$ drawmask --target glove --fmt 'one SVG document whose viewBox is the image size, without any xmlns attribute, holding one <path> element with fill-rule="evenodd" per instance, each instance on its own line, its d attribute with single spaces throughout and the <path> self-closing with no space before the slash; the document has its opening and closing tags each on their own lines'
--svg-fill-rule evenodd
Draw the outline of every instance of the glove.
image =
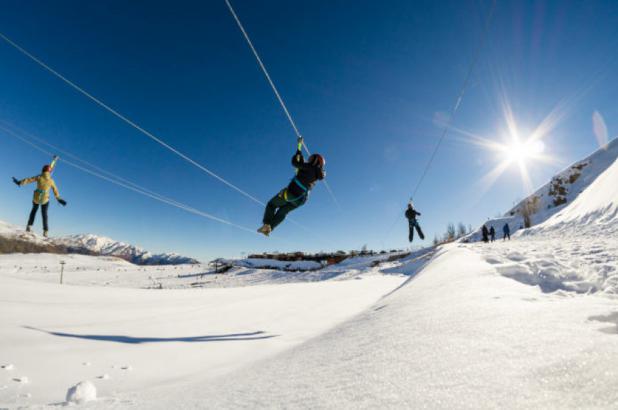
<svg viewBox="0 0 618 410">
<path fill-rule="evenodd" d="M 299 138 L 298 136 L 297 142 L 298 150 L 301 151 L 304 144 L 304 140 L 302 136 L 300 136 Z"/>
<path fill-rule="evenodd" d="M 21 185 L 21 181 L 16 179 L 14 176 L 12 179 L 14 183 L 18 186 L 20 186 Z"/>
<path fill-rule="evenodd" d="M 67 203 L 64 199 L 60 198 L 57 199 L 58 203 L 59 203 L 63 206 L 66 206 L 67 204 Z"/>
</svg>

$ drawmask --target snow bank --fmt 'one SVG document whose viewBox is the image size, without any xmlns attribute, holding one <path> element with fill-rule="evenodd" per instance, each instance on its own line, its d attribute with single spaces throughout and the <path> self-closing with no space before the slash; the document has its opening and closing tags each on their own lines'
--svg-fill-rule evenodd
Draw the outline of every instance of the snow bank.
<svg viewBox="0 0 618 410">
<path fill-rule="evenodd" d="M 78 404 L 82 404 L 87 402 L 96 400 L 97 394 L 96 387 L 91 382 L 87 381 L 83 381 L 69 388 L 66 395 L 66 402 L 71 403 Z"/>
</svg>

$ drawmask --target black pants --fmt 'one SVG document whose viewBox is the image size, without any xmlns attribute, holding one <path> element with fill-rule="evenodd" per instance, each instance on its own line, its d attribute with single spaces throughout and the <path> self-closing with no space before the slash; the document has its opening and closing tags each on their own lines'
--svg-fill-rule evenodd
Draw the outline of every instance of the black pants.
<svg viewBox="0 0 618 410">
<path fill-rule="evenodd" d="M 45 204 L 41 205 L 41 210 L 43 221 L 43 227 L 44 231 L 48 231 L 48 210 L 49 202 L 45 203 Z M 35 220 L 36 214 L 39 208 L 39 204 L 37 204 L 33 202 L 32 210 L 31 210 L 28 222 L 28 226 L 32 226 Z"/>
<path fill-rule="evenodd" d="M 414 237 L 414 230 L 415 228 L 421 240 L 424 240 L 424 235 L 422 231 L 420 226 L 416 220 L 409 220 L 409 241 L 412 242 Z"/>
<path fill-rule="evenodd" d="M 510 237 L 510 233 L 506 233 L 506 231 L 503 236 L 503 240 L 506 240 L 508 237 L 508 240 L 512 239 Z"/>
<path fill-rule="evenodd" d="M 284 220 L 288 213 L 304 204 L 306 197 L 301 198 L 296 201 L 290 202 L 284 199 L 284 190 L 272 198 L 268 203 L 266 207 L 262 223 L 270 225 L 273 230 L 278 225 Z"/>
</svg>

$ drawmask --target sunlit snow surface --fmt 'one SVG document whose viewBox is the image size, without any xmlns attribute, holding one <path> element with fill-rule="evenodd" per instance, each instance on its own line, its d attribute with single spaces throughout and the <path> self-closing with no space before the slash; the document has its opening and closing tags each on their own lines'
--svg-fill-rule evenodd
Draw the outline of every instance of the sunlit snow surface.
<svg viewBox="0 0 618 410">
<path fill-rule="evenodd" d="M 139 409 L 264 408 L 540 408 L 615 408 L 618 404 L 618 293 L 618 219 L 615 207 L 618 202 L 618 163 L 614 163 L 568 206 L 542 224 L 514 236 L 511 242 L 450 244 L 428 254 L 414 254 L 400 260 L 384 261 L 388 257 L 358 258 L 333 267 L 307 272 L 289 272 L 239 267 L 224 275 L 203 274 L 200 267 L 139 268 L 103 258 L 72 257 L 67 286 L 55 284 L 57 256 L 12 255 L 0 257 L 0 366 L 0 407 L 32 407 L 64 402 L 66 389 L 83 380 L 95 384 L 98 399 L 85 405 L 90 409 L 127 408 Z M 159 281 L 164 289 L 135 289 Z"/>
</svg>

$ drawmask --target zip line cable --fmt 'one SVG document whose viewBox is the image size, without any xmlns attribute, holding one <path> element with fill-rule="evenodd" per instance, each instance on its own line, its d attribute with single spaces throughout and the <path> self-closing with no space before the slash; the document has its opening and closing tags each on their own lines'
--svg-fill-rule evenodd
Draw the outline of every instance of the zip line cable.
<svg viewBox="0 0 618 410">
<path fill-rule="evenodd" d="M 65 159 L 62 159 L 63 162 L 70 166 L 96 177 L 111 183 L 132 191 L 194 214 L 230 226 L 243 230 L 256 235 L 258 234 L 252 229 L 239 225 L 205 212 L 199 210 L 149 190 L 115 175 L 107 171 L 102 170 L 96 166 L 101 172 L 94 171 Z M 18 139 L 44 154 L 52 157 L 54 154 L 42 148 L 36 144 L 17 134 L 4 126 L 0 126 L 0 130 Z M 80 160 L 80 162 L 88 164 L 86 161 Z"/>
<path fill-rule="evenodd" d="M 219 181 L 260 205 L 265 206 L 263 202 L 194 160 L 170 145 L 152 133 L 109 106 L 55 70 L 38 58 L 0 32 L 0 38 L 43 68 L 89 99 L 115 116 L 146 136 L 186 161 L 200 169 Z"/>
<path fill-rule="evenodd" d="M 443 130 L 437 143 L 413 192 L 410 198 L 411 201 L 415 196 L 426 176 L 447 134 L 450 127 L 450 123 L 453 119 L 458 110 L 469 85 L 470 80 L 475 67 L 479 59 L 481 51 L 484 47 L 485 42 L 491 21 L 492 21 L 496 5 L 496 0 L 492 0 L 492 5 L 487 19 L 484 26 L 483 32 L 479 46 L 476 50 L 467 72 L 462 86 L 455 103 L 452 107 L 447 121 L 444 126 Z"/>
<path fill-rule="evenodd" d="M 79 165 L 67 160 L 63 157 L 62 161 L 80 170 L 94 176 L 141 194 L 200 216 L 202 216 L 255 234 L 254 230 L 244 227 L 191 207 L 168 197 L 164 196 L 108 171 L 80 158 L 69 152 L 23 130 L 8 122 L 0 119 L 0 129 L 12 136 L 31 146 L 39 151 L 51 156 L 51 152 L 42 149 L 23 137 L 24 135 L 40 144 L 44 145 L 65 156 L 71 158 L 75 161 L 84 165 L 79 167 Z M 291 218 L 289 218 L 290 221 L 323 242 L 327 242 L 331 244 L 333 243 Z M 96 172 L 87 169 L 87 167 L 93 168 Z M 22 136 L 16 134 L 19 132 Z"/>
<path fill-rule="evenodd" d="M 87 161 L 81 159 L 75 155 L 67 151 L 29 133 L 3 120 L 0 120 L 0 129 L 18 138 L 14 133 L 18 133 L 28 138 L 46 146 L 54 150 L 53 152 L 62 154 L 64 161 L 66 157 L 71 158 L 76 161 L 101 173 L 142 190 L 154 195 L 160 195 L 156 193 L 138 185 L 124 178 L 103 169 Z M 171 199 L 164 197 L 167 201 Z"/>
<path fill-rule="evenodd" d="M 128 118 L 112 108 L 55 70 L 37 57 L 13 41 L 0 31 L 0 38 L 27 57 L 46 70 L 95 103 L 121 120 L 175 154 L 208 174 L 214 178 L 248 198 L 254 202 L 262 206 L 267 206 L 264 202 L 258 199 L 192 159 Z M 298 226 L 302 229 L 315 235 L 323 241 L 326 239 L 321 238 L 308 228 L 293 219 L 289 218 L 291 222 Z M 330 193 L 330 187 L 326 185 Z M 117 179 L 123 180 L 121 177 Z"/>
<path fill-rule="evenodd" d="M 487 18 L 483 27 L 483 30 L 479 45 L 476 49 L 465 77 L 461 88 L 458 94 L 454 104 L 451 108 L 448 119 L 445 124 L 437 143 L 410 197 L 410 201 L 412 201 L 425 178 L 450 128 L 450 124 L 458 110 L 469 85 L 472 74 L 480 57 L 481 52 L 484 47 L 489 30 L 490 25 L 493 18 L 496 6 L 496 0 L 492 0 L 492 4 Z M 401 215 L 398 216 L 390 227 L 386 237 L 390 236 L 395 226 Z"/>
<path fill-rule="evenodd" d="M 273 81 L 270 75 L 247 32 L 244 27 L 229 0 L 224 0 L 230 12 L 237 24 L 251 50 L 277 99 L 295 133 L 297 138 L 302 138 L 298 128 L 285 103 Z M 342 209 L 327 181 L 324 179 L 324 184 L 332 199 L 341 211 Z M 303 147 L 307 154 L 311 156 L 311 152 L 303 139 Z"/>
</svg>

